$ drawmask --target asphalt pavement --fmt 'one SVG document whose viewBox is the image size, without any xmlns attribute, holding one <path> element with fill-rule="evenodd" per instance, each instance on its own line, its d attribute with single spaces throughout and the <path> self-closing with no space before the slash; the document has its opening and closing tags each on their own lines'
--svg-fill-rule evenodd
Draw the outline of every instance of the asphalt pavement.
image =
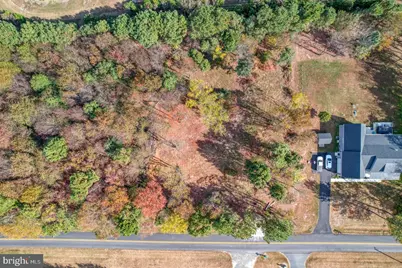
<svg viewBox="0 0 402 268">
<path fill-rule="evenodd" d="M 314 230 L 314 234 L 328 234 L 332 233 L 330 225 L 330 196 L 331 178 L 333 174 L 329 171 L 324 169 L 320 174 L 320 178 L 319 201 L 319 218 L 316 226 Z"/>
</svg>

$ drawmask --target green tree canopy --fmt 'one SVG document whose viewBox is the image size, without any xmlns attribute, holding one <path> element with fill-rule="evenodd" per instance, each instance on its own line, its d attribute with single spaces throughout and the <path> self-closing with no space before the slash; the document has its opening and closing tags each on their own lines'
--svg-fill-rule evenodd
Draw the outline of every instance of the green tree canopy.
<svg viewBox="0 0 402 268">
<path fill-rule="evenodd" d="M 291 221 L 283 219 L 271 218 L 272 219 L 267 219 L 265 223 L 262 227 L 264 234 L 264 240 L 269 243 L 273 241 L 279 241 L 279 242 L 287 240 L 293 233 L 293 225 Z"/>
<path fill-rule="evenodd" d="M 212 222 L 209 217 L 208 215 L 203 215 L 203 213 L 199 210 L 198 210 L 189 218 L 188 232 L 190 235 L 198 237 L 199 236 L 206 236 L 212 233 Z"/>
<path fill-rule="evenodd" d="M 16 206 L 16 204 L 17 200 L 10 198 L 5 197 L 0 195 L 0 216 L 2 216 L 4 215 Z"/>
<path fill-rule="evenodd" d="M 240 76 L 248 76 L 250 75 L 253 68 L 253 64 L 252 60 L 247 58 L 242 58 L 244 59 L 239 59 L 236 69 L 237 74 Z"/>
<path fill-rule="evenodd" d="M 68 153 L 68 149 L 67 144 L 64 138 L 60 137 L 54 137 L 49 140 L 46 144 L 43 151 L 45 157 L 47 161 L 52 162 L 56 162 L 61 160 L 67 157 Z"/>
<path fill-rule="evenodd" d="M 63 46 L 71 44 L 71 42 L 75 40 L 77 35 L 77 29 L 76 25 L 71 23 L 67 24 L 63 22 L 59 21 L 59 22 L 40 21 L 29 22 L 29 21 L 21 25 L 21 33 L 22 41 L 26 43 L 34 44 L 43 43 L 48 43 Z"/>
<path fill-rule="evenodd" d="M 124 236 L 129 236 L 133 234 L 138 234 L 140 226 L 141 212 L 141 210 L 137 208 L 130 204 L 125 207 L 118 215 L 115 219 L 115 220 L 119 233 Z"/>
<path fill-rule="evenodd" d="M 1 35 L 0 41 L 0 45 L 13 49 L 15 46 L 21 43 L 20 34 L 17 29 L 12 23 L 4 21 L 0 21 L 0 37 Z"/>
<path fill-rule="evenodd" d="M 181 15 L 179 15 L 177 11 L 168 11 L 161 13 L 161 21 L 162 25 L 160 33 L 160 39 L 164 42 L 174 47 L 178 47 L 182 42 L 187 33 L 187 21 L 185 17 Z"/>
<path fill-rule="evenodd" d="M 323 122 L 327 122 L 331 120 L 331 114 L 329 112 L 325 111 L 321 111 L 318 116 L 319 116 L 320 121 Z"/>
<path fill-rule="evenodd" d="M 271 175 L 269 167 L 262 161 L 260 160 L 246 160 L 245 168 L 246 166 L 246 172 L 251 183 L 255 185 L 258 188 L 264 188 L 266 185 L 271 179 Z"/>
<path fill-rule="evenodd" d="M 30 81 L 30 84 L 33 90 L 36 91 L 41 91 L 52 85 L 52 82 L 46 75 L 42 74 L 36 74 L 34 75 L 33 75 Z"/>
<path fill-rule="evenodd" d="M 132 20 L 132 25 L 130 25 L 132 38 L 136 40 L 145 47 L 147 48 L 158 43 L 159 37 L 162 27 L 162 22 L 160 14 L 152 10 L 140 11 Z"/>
<path fill-rule="evenodd" d="M 122 40 L 128 39 L 130 36 L 130 29 L 129 27 L 131 23 L 131 19 L 130 18 L 127 14 L 125 14 L 118 16 L 113 22 L 112 27 L 112 31 L 114 35 L 115 35 L 117 39 Z"/>
<path fill-rule="evenodd" d="M 90 170 L 86 172 L 77 172 L 70 176 L 70 180 L 71 198 L 74 202 L 79 203 L 83 202 L 85 199 L 88 193 L 89 188 L 96 182 L 100 179 L 99 178 L 93 170 Z"/>
<path fill-rule="evenodd" d="M 190 36 L 194 39 L 205 39 L 214 36 L 223 32 L 231 28 L 235 29 L 239 32 L 242 32 L 243 28 L 242 21 L 242 17 L 234 12 L 231 12 L 219 7 L 208 5 L 203 5 L 198 8 L 194 10 L 189 19 L 190 32 Z"/>
<path fill-rule="evenodd" d="M 287 191 L 283 184 L 278 183 L 274 183 L 270 188 L 270 195 L 274 198 L 280 201 L 281 200 L 282 200 L 286 197 Z"/>
</svg>

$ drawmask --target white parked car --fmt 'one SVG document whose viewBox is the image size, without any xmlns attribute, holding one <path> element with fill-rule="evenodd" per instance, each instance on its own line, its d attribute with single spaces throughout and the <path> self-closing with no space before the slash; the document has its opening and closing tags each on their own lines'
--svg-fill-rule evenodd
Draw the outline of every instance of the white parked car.
<svg viewBox="0 0 402 268">
<path fill-rule="evenodd" d="M 323 169 L 323 158 L 322 156 L 318 156 L 317 159 L 317 172 L 321 172 Z"/>
<path fill-rule="evenodd" d="M 325 165 L 326 169 L 330 169 L 328 170 L 332 169 L 332 156 L 329 154 L 327 154 L 326 157 L 326 161 Z"/>
</svg>

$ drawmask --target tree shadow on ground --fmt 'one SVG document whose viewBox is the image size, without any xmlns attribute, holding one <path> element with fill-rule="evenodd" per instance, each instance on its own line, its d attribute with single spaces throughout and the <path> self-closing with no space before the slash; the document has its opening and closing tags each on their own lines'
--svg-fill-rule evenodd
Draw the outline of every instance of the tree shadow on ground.
<svg viewBox="0 0 402 268">
<path fill-rule="evenodd" d="M 401 58 L 402 52 L 396 47 L 402 45 L 401 41 L 396 40 L 394 45 L 387 50 L 376 53 L 368 60 L 363 65 L 365 72 L 361 73 L 362 81 L 372 81 L 368 87 L 368 88 L 377 98 L 377 102 L 379 106 L 385 113 L 387 117 L 386 120 L 392 121 L 398 125 L 402 123 L 399 117 L 398 104 L 402 95 L 402 69 Z"/>
<path fill-rule="evenodd" d="M 331 144 L 320 147 L 319 146 L 318 141 L 317 144 L 317 152 L 321 151 L 332 152 L 338 151 L 338 146 L 336 137 L 339 136 L 339 126 L 343 124 L 345 124 L 352 123 L 345 119 L 345 118 L 334 115 L 331 115 L 331 119 L 327 122 L 320 122 L 320 127 L 319 131 L 316 131 L 317 135 L 319 133 L 331 133 L 332 137 L 332 141 Z"/>
<path fill-rule="evenodd" d="M 333 206 L 341 215 L 345 215 L 351 218 L 362 220 L 368 220 L 373 214 L 381 218 L 385 219 L 392 215 L 395 201 L 399 195 L 400 189 L 389 183 L 385 182 L 386 183 L 333 183 L 331 195 L 332 195 Z"/>
<path fill-rule="evenodd" d="M 324 201 L 330 201 L 330 183 L 324 183 L 318 182 L 312 179 L 311 179 L 304 181 L 304 185 L 305 185 L 307 189 L 311 190 L 319 200 Z"/>
<path fill-rule="evenodd" d="M 98 19 L 108 19 L 119 16 L 120 15 L 125 13 L 129 13 L 129 11 L 123 7 L 122 3 L 117 3 L 113 6 L 102 6 L 90 9 L 80 11 L 75 14 L 71 15 L 65 15 L 58 18 L 53 19 L 49 19 L 49 21 L 55 21 L 74 22 L 79 24 L 83 24 L 85 19 L 89 16 L 97 17 L 95 18 Z M 32 17 L 28 19 L 30 20 L 43 20 L 43 18 L 37 17 Z M 45 11 L 44 14 L 46 13 Z"/>
</svg>

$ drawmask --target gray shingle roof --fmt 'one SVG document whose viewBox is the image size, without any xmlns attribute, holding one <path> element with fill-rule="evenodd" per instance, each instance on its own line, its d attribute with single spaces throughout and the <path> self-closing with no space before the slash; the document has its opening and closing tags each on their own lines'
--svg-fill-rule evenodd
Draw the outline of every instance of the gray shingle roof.
<svg viewBox="0 0 402 268">
<path fill-rule="evenodd" d="M 348 151 L 361 152 L 363 147 L 365 134 L 365 125 L 363 124 L 345 124 L 344 127 L 344 137 L 345 135 L 344 144 L 344 151 Z"/>
<path fill-rule="evenodd" d="M 342 154 L 342 176 L 346 178 L 363 178 L 364 176 L 364 170 L 361 158 L 361 156 L 360 152 L 354 152 L 344 151 Z"/>
<path fill-rule="evenodd" d="M 386 178 L 402 172 L 402 135 L 395 135 L 389 134 L 385 135 L 377 134 L 366 134 L 366 128 L 364 124 L 345 124 L 344 127 L 344 137 L 343 137 L 345 145 L 342 154 L 342 176 L 348 178 L 363 178 L 366 173 L 379 178 Z"/>
</svg>

